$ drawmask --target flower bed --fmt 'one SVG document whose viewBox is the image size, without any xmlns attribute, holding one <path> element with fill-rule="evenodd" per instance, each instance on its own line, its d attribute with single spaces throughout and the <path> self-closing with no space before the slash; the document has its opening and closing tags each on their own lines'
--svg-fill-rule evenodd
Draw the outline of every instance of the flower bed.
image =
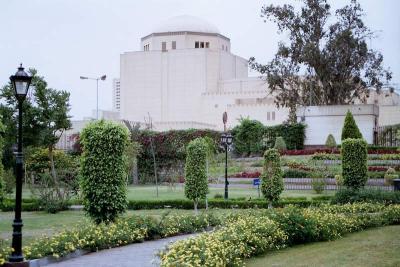
<svg viewBox="0 0 400 267">
<path fill-rule="evenodd" d="M 121 218 L 114 223 L 97 225 L 90 223 L 80 225 L 70 230 L 63 231 L 50 237 L 44 237 L 40 238 L 29 245 L 22 248 L 26 259 L 35 259 L 50 255 L 56 258 L 61 257 L 78 249 L 82 249 L 92 251 L 121 246 L 161 237 L 173 236 L 179 234 L 190 233 L 204 230 L 211 226 L 219 225 L 221 221 L 211 214 L 204 214 L 199 216 L 189 215 L 173 215 L 164 217 L 160 222 L 151 217 L 132 216 L 127 218 Z M 0 265 L 4 262 L 5 258 L 10 254 L 11 248 L 7 247 L 5 242 L 0 242 Z"/>
<path fill-rule="evenodd" d="M 303 209 L 292 207 L 280 210 L 270 211 L 255 211 L 231 216 L 219 230 L 211 233 L 204 233 L 199 236 L 176 242 L 161 253 L 161 266 L 242 266 L 244 258 L 263 253 L 270 250 L 280 249 L 289 245 L 316 241 L 331 240 L 337 239 L 347 233 L 358 231 L 370 227 L 400 223 L 400 206 L 386 206 L 375 204 L 353 204 L 341 206 L 323 206 L 319 208 L 311 208 Z"/>
</svg>

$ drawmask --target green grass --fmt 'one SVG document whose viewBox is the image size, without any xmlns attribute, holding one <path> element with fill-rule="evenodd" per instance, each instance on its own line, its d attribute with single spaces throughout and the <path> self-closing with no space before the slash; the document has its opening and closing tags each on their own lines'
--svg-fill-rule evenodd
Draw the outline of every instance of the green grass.
<svg viewBox="0 0 400 267">
<path fill-rule="evenodd" d="M 183 186 L 178 186 L 174 189 L 172 189 L 167 186 L 159 186 L 159 195 L 157 199 L 156 194 L 156 186 L 130 186 L 128 189 L 128 200 L 150 200 L 158 199 L 162 200 L 179 199 L 185 199 Z M 229 197 L 232 198 L 242 197 L 249 198 L 258 198 L 258 192 L 256 188 L 229 188 Z M 315 196 L 319 196 L 314 191 L 310 190 L 287 190 L 283 192 L 282 197 L 306 197 L 309 199 Z M 214 198 L 215 194 L 224 195 L 224 188 L 210 188 L 210 192 L 208 195 L 209 198 Z M 333 195 L 335 193 L 332 191 L 327 191 L 323 194 Z"/>
<path fill-rule="evenodd" d="M 251 267 L 283 266 L 287 267 L 296 266 L 318 266 L 331 267 L 329 266 L 353 267 L 400 266 L 400 225 L 395 226 L 389 226 L 368 230 L 361 232 L 348 235 L 341 239 L 329 242 L 321 242 L 304 245 L 300 245 L 274 252 L 247 260 L 246 266 Z"/>
</svg>

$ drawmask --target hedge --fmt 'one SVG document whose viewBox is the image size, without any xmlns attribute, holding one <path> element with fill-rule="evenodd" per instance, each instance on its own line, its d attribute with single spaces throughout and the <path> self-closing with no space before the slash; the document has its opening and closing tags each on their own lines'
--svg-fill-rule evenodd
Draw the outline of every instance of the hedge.
<svg viewBox="0 0 400 267">
<path fill-rule="evenodd" d="M 351 188 L 356 189 L 362 188 L 366 183 L 368 178 L 367 171 L 368 171 L 367 164 L 367 144 L 365 140 L 361 139 L 353 139 L 349 138 L 342 141 L 342 173 L 343 177 L 344 185 Z"/>
<path fill-rule="evenodd" d="M 388 205 L 389 204 L 400 204 L 400 191 L 385 191 L 377 189 L 364 189 L 358 190 L 348 189 L 344 188 L 336 192 L 335 196 L 332 198 L 331 203 L 334 204 L 342 204 L 360 202 L 380 203 Z"/>
<path fill-rule="evenodd" d="M 217 149 L 220 138 L 220 132 L 211 130 L 202 130 L 190 129 L 188 130 L 173 130 L 162 132 L 157 132 L 145 130 L 139 132 L 132 138 L 141 145 L 141 152 L 138 157 L 138 166 L 139 180 L 145 182 L 148 177 L 154 177 L 154 171 L 152 154 L 150 144 L 150 140 L 152 139 L 154 146 L 155 156 L 158 170 L 163 168 L 167 169 L 171 167 L 179 166 L 183 167 L 186 156 L 186 147 L 189 142 L 199 137 L 209 137 L 213 140 Z"/>
<path fill-rule="evenodd" d="M 274 146 L 276 137 L 281 136 L 284 140 L 286 144 L 287 150 L 300 150 L 304 148 L 305 132 L 306 125 L 301 123 L 297 123 L 295 124 L 283 124 L 275 126 L 270 126 L 265 128 L 265 132 L 264 136 L 266 136 L 266 147 L 270 148 Z"/>
</svg>

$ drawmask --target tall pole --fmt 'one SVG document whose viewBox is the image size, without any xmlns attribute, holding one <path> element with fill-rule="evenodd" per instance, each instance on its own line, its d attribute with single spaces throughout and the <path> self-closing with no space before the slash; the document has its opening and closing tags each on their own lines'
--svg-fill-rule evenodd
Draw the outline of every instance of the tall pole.
<svg viewBox="0 0 400 267">
<path fill-rule="evenodd" d="M 22 252 L 22 231 L 23 223 L 21 217 L 22 188 L 23 171 L 23 163 L 22 140 L 22 106 L 23 100 L 18 100 L 19 115 L 18 120 L 18 147 L 16 155 L 16 189 L 15 212 L 15 218 L 13 222 L 12 246 L 13 250 L 11 255 L 8 260 L 11 262 L 22 262 L 24 258 Z"/>
<path fill-rule="evenodd" d="M 97 90 L 96 95 L 96 120 L 100 119 L 99 118 L 98 115 L 98 83 L 99 79 L 97 77 L 96 82 L 96 92 Z"/>
<path fill-rule="evenodd" d="M 225 143 L 225 190 L 224 199 L 227 200 L 228 198 L 228 183 L 229 185 L 228 180 L 228 164 L 227 166 L 228 162 L 227 160 L 228 158 L 228 145 L 229 144 Z"/>
</svg>

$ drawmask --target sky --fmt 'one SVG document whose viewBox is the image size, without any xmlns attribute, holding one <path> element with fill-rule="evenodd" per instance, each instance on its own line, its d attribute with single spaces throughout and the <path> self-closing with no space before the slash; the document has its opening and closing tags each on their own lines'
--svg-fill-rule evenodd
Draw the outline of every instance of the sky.
<svg viewBox="0 0 400 267">
<path fill-rule="evenodd" d="M 291 3 L 298 6 L 300 1 L 290 0 L 119 0 L 0 0 L 0 86 L 6 85 L 10 75 L 14 74 L 21 61 L 25 67 L 38 69 L 39 75 L 44 76 L 50 87 L 70 92 L 71 114 L 74 120 L 90 116 L 96 107 L 96 81 L 80 80 L 79 76 L 99 77 L 107 74 L 107 80 L 99 83 L 99 109 L 112 110 L 112 79 L 119 77 L 119 57 L 122 52 L 139 50 L 140 38 L 150 33 L 160 22 L 174 16 L 183 15 L 197 16 L 217 26 L 222 34 L 231 39 L 231 52 L 247 59 L 253 55 L 259 62 L 266 63 L 272 59 L 276 51 L 278 41 L 283 40 L 288 36 L 278 34 L 275 24 L 271 22 L 264 22 L 260 15 L 262 5 Z M 384 57 L 384 66 L 393 72 L 392 82 L 400 90 L 400 0 L 359 0 L 365 12 L 364 22 L 378 35 L 369 44 L 372 48 L 380 51 Z M 333 9 L 340 8 L 351 0 L 330 0 Z"/>
</svg>

